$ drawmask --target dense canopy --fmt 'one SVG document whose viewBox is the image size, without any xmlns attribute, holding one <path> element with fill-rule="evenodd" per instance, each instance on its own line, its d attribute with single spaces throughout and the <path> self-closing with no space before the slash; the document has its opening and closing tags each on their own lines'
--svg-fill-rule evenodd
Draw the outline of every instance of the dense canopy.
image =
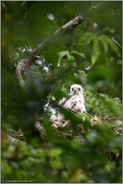
<svg viewBox="0 0 123 184">
<path fill-rule="evenodd" d="M 121 141 L 121 136 L 118 129 L 121 125 L 122 79 L 122 13 L 122 1 L 104 1 L 100 2 L 96 1 L 27 1 L 1 1 L 1 30 L 2 34 L 1 42 L 2 53 L 1 70 L 2 74 L 1 78 L 2 92 L 1 99 L 2 107 L 1 111 L 2 137 L 2 182 L 74 182 L 89 183 L 93 182 L 118 183 L 122 182 L 122 173 L 121 156 L 122 152 Z M 47 107 L 57 108 L 58 101 L 68 94 L 70 86 L 75 83 L 82 85 L 84 89 L 85 104 L 87 111 L 90 116 L 81 114 L 75 114 L 64 109 L 58 109 L 64 114 L 65 118 L 70 120 L 72 125 L 72 130 L 68 128 L 55 129 L 52 125 L 50 118 L 52 113 Z M 66 32 L 62 29 L 65 24 L 77 17 L 83 18 L 79 24 L 76 20 L 76 26 L 70 27 Z M 10 130 L 13 137 L 18 138 L 19 133 L 23 134 L 21 141 L 9 142 L 8 137 Z M 36 130 L 34 125 L 37 120 L 43 127 L 45 131 L 43 136 Z M 61 34 L 53 34 L 61 29 Z M 23 66 L 20 72 L 18 68 Z M 41 45 L 43 49 L 39 48 Z"/>
</svg>

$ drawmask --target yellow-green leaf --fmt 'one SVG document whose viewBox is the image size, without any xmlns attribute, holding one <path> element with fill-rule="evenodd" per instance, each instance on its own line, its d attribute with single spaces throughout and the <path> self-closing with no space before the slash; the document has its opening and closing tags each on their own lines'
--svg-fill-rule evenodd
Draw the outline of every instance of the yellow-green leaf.
<svg viewBox="0 0 123 184">
<path fill-rule="evenodd" d="M 75 54 L 82 57 L 83 58 L 85 58 L 85 54 L 79 52 L 75 50 L 73 50 L 72 49 L 71 54 Z"/>
</svg>

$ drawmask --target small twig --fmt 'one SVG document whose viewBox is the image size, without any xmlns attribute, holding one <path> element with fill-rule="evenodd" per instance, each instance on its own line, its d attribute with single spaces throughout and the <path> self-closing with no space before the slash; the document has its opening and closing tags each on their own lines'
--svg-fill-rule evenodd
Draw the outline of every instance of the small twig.
<svg viewBox="0 0 123 184">
<path fill-rule="evenodd" d="M 59 131 L 57 131 L 57 135 L 63 138 L 70 139 L 68 140 L 73 140 L 73 137 L 69 134 Z"/>
<path fill-rule="evenodd" d="M 84 111 L 83 113 L 84 113 L 90 117 L 94 117 L 92 115 L 87 112 Z"/>
<path fill-rule="evenodd" d="M 112 39 L 121 49 L 122 47 L 114 38 L 113 36 Z"/>
</svg>

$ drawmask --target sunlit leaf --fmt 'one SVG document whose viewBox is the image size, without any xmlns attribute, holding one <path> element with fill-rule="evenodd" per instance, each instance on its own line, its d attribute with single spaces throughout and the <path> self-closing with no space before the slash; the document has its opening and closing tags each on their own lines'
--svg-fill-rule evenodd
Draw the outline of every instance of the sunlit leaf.
<svg viewBox="0 0 123 184">
<path fill-rule="evenodd" d="M 72 50 L 71 53 L 72 54 L 73 54 L 83 57 L 81 58 L 85 58 L 85 54 L 77 51 L 76 50 Z"/>
<path fill-rule="evenodd" d="M 75 60 L 75 58 L 68 52 L 70 51 L 63 51 L 59 52 L 59 61 L 65 57 L 67 57 L 68 60 Z"/>
<path fill-rule="evenodd" d="M 59 60 L 60 60 L 68 54 L 68 51 L 62 51 L 58 53 L 59 55 Z"/>
</svg>

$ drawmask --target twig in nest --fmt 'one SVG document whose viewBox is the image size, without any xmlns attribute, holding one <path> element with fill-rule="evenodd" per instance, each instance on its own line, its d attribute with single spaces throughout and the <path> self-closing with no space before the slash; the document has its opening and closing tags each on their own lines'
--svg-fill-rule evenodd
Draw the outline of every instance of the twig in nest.
<svg viewBox="0 0 123 184">
<path fill-rule="evenodd" d="M 57 135 L 64 138 L 71 140 L 74 138 L 69 134 L 64 133 L 60 131 L 57 131 Z"/>
</svg>

